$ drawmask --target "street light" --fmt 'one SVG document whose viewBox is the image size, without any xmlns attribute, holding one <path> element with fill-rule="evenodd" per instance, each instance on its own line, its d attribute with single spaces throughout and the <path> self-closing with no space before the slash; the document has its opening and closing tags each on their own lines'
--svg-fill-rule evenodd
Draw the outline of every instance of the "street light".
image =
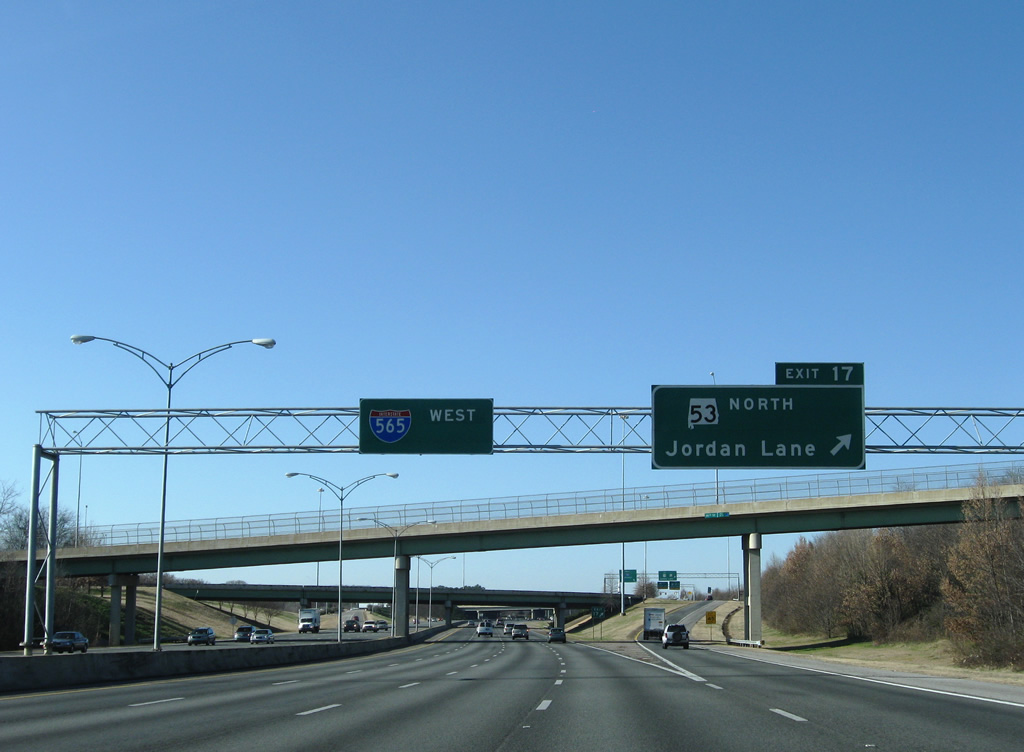
<svg viewBox="0 0 1024 752">
<path fill-rule="evenodd" d="M 393 552 L 394 562 L 397 562 L 398 540 L 401 534 L 405 532 L 409 529 L 419 524 L 437 524 L 435 520 L 426 520 L 421 523 L 410 523 L 399 529 L 392 526 L 379 520 L 375 517 L 359 517 L 356 521 L 372 521 L 378 526 L 388 529 L 392 534 L 394 538 L 394 550 Z M 393 562 L 392 610 L 392 636 L 396 636 L 397 632 L 397 625 L 395 617 L 397 612 L 397 590 L 398 570 L 396 564 Z"/>
<path fill-rule="evenodd" d="M 422 561 L 430 567 L 430 585 L 428 593 L 428 613 L 427 617 L 429 629 L 432 612 L 432 578 L 434 566 L 445 560 L 458 558 L 455 556 L 446 556 L 432 561 L 423 557 L 418 557 L 418 560 Z M 417 632 L 418 628 L 419 615 L 417 612 Z"/>
<path fill-rule="evenodd" d="M 306 473 L 299 473 L 292 472 L 284 474 L 289 478 L 300 476 L 307 477 L 325 486 L 335 495 L 339 502 L 339 533 L 338 554 L 339 572 L 338 595 L 338 633 L 337 642 L 342 643 L 343 627 L 342 619 L 343 615 L 342 585 L 343 565 L 343 511 L 345 496 L 357 487 L 375 478 L 384 476 L 392 478 L 399 478 L 398 473 L 377 473 L 357 480 L 345 486 L 341 486 L 323 478 Z"/>
<path fill-rule="evenodd" d="M 155 607 L 154 640 L 153 647 L 154 651 L 160 651 L 160 626 L 162 607 L 162 587 L 163 583 L 166 506 L 172 389 L 185 375 L 201 362 L 236 345 L 251 343 L 267 349 L 273 348 L 277 342 L 271 338 L 262 338 L 234 341 L 203 350 L 176 364 L 166 363 L 145 350 L 113 339 L 88 335 L 71 335 L 72 344 L 79 345 L 94 341 L 103 341 L 108 342 L 143 361 L 157 376 L 167 389 L 167 412 L 165 417 L 159 534 L 158 541 Z M 180 369 L 176 377 L 175 369 Z"/>
</svg>

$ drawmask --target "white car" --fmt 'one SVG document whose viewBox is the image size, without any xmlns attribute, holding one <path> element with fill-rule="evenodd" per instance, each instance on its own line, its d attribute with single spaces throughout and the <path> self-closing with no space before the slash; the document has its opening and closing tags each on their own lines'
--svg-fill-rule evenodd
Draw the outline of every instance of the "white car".
<svg viewBox="0 0 1024 752">
<path fill-rule="evenodd" d="M 487 624 L 484 623 L 479 625 L 476 629 L 476 636 L 480 637 L 484 636 L 489 637 L 493 637 L 493 628 Z"/>
<path fill-rule="evenodd" d="M 680 646 L 685 649 L 689 649 L 690 643 L 690 638 L 689 633 L 685 625 L 679 623 L 668 625 L 664 630 L 662 634 L 662 646 L 666 649 L 670 646 Z"/>
<path fill-rule="evenodd" d="M 269 629 L 255 629 L 250 636 L 250 644 L 268 644 L 274 642 L 274 633 Z"/>
</svg>

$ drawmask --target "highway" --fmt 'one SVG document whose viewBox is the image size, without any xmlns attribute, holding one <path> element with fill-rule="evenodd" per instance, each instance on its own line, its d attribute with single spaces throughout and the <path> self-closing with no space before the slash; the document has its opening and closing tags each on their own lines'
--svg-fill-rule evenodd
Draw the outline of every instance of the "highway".
<svg viewBox="0 0 1024 752">
<path fill-rule="evenodd" d="M 577 749 L 663 750 L 693 749 L 748 750 L 961 750 L 1002 752 L 1018 747 L 1024 720 L 1024 690 L 930 679 L 862 677 L 803 659 L 787 664 L 788 658 L 760 651 L 695 645 L 689 651 L 623 643 L 601 646 L 546 643 L 543 629 L 532 629 L 530 641 L 475 638 L 471 629 L 454 629 L 437 641 L 382 654 L 313 665 L 0 697 L 0 748 L 6 751 L 159 750 L 203 751 L 401 749 L 423 751 Z"/>
</svg>

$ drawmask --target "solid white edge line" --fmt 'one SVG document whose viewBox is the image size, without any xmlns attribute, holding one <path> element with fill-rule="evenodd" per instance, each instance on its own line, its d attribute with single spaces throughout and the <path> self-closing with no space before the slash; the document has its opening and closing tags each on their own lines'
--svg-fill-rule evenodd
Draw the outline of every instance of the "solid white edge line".
<svg viewBox="0 0 1024 752">
<path fill-rule="evenodd" d="M 182 697 L 177 697 L 173 698 L 170 698 L 146 702 L 130 704 L 128 707 L 139 707 L 158 704 L 181 700 L 185 699 Z"/>
<path fill-rule="evenodd" d="M 274 682 L 273 681 L 272 686 L 277 686 L 295 683 L 299 683 L 299 680 L 288 680 L 286 681 Z"/>
<path fill-rule="evenodd" d="M 653 657 L 658 659 L 678 672 L 694 681 L 700 682 L 704 682 L 707 680 L 669 661 L 638 641 L 635 641 L 637 645 L 647 652 Z"/>
<path fill-rule="evenodd" d="M 419 685 L 421 683 L 419 682 L 414 682 L 399 686 L 398 688 L 401 689 L 407 688 Z"/>
<path fill-rule="evenodd" d="M 968 694 L 909 685 L 893 681 L 853 675 L 822 669 L 813 668 L 766 660 L 751 656 L 717 650 L 708 649 L 712 652 L 776 666 L 781 666 L 816 673 L 911 690 L 928 693 L 973 700 L 1015 707 L 1024 708 L 1024 703 L 982 697 Z"/>
<path fill-rule="evenodd" d="M 666 666 L 650 663 L 602 648 L 583 643 L 577 643 L 584 647 L 600 651 L 616 657 L 631 661 L 640 663 L 653 668 L 689 678 L 692 680 L 703 682 L 707 680 L 683 669 L 670 663 Z M 657 654 L 651 653 L 654 657 L 658 658 Z"/>
<path fill-rule="evenodd" d="M 801 717 L 787 712 L 783 710 L 776 708 L 769 708 L 770 712 L 772 712 L 784 717 L 794 721 L 801 722 L 807 722 L 807 719 Z"/>
<path fill-rule="evenodd" d="M 298 713 L 295 714 L 298 716 L 304 716 L 335 708 L 340 707 L 340 704 L 332 704 L 325 706 L 321 707 Z"/>
</svg>

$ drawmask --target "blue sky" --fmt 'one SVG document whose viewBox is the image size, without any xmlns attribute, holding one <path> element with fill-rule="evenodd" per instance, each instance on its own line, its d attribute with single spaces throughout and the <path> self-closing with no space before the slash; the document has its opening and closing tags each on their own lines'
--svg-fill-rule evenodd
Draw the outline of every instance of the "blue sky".
<svg viewBox="0 0 1024 752">
<path fill-rule="evenodd" d="M 176 407 L 355 406 L 361 397 L 490 397 L 497 406 L 644 406 L 652 384 L 731 384 L 772 384 L 775 361 L 864 362 L 868 406 L 1020 406 L 1021 349 L 1015 345 L 1024 199 L 1024 8 L 1013 2 L 432 3 L 12 2 L 0 8 L 0 236 L 8 279 L 2 305 L 6 357 L 0 373 L 0 478 L 27 490 L 40 409 L 161 407 L 164 389 L 141 364 L 101 342 L 75 349 L 67 338 L 81 332 L 130 342 L 172 362 L 224 341 L 275 336 L 276 349 L 240 348 L 203 364 L 174 389 Z M 496 457 L 313 456 L 174 460 L 170 465 L 169 520 L 316 509 L 316 490 L 282 477 L 293 470 L 348 481 L 374 472 L 399 471 L 400 480 L 366 484 L 352 504 L 390 504 L 618 487 L 623 479 L 620 456 Z M 492 588 L 600 589 L 603 572 L 618 569 L 618 547 L 467 556 L 467 579 Z M 84 459 L 82 493 L 92 523 L 152 521 L 158 516 L 159 459 Z M 650 569 L 724 570 L 725 542 L 649 544 Z M 709 481 L 710 471 L 653 471 L 646 455 L 624 462 L 628 487 Z M 309 580 L 314 566 L 207 575 L 261 582 Z M 868 456 L 868 469 L 953 462 L 955 458 Z M 387 584 L 388 561 L 351 564 L 353 581 Z M 77 459 L 64 464 L 63 499 L 77 493 Z M 462 584 L 455 562 L 437 567 L 434 583 Z M 627 567 L 639 566 L 640 544 L 628 547 Z M 790 542 L 781 537 L 767 546 L 784 554 Z"/>
</svg>

